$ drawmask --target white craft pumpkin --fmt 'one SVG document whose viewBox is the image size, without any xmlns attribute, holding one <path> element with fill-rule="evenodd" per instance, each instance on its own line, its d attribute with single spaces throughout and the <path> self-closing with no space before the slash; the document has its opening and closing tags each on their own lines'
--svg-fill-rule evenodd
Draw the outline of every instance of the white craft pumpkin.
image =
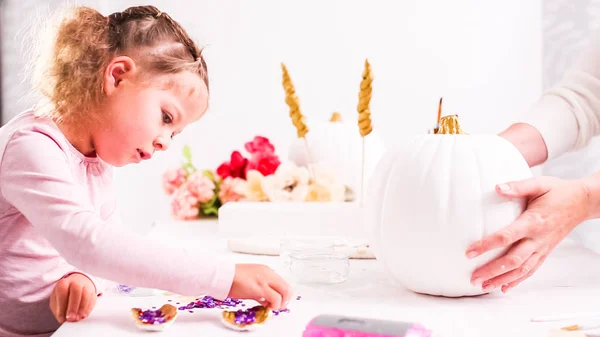
<svg viewBox="0 0 600 337">
<path fill-rule="evenodd" d="M 330 121 L 311 127 L 305 137 L 309 147 L 312 163 L 323 163 L 331 166 L 342 175 L 343 180 L 352 190 L 357 199 L 360 192 L 360 181 L 362 165 L 362 140 L 357 123 L 348 123 L 341 120 L 339 114 L 334 113 Z M 383 139 L 374 129 L 370 134 L 365 137 L 365 159 L 364 188 L 366 189 L 371 175 L 385 151 Z M 288 158 L 298 166 L 306 166 L 311 162 L 307 153 L 307 148 L 304 139 L 295 139 L 289 147 Z"/>
<path fill-rule="evenodd" d="M 494 135 L 429 134 L 415 137 L 410 141 L 385 154 L 373 174 L 365 203 L 366 208 L 365 221 L 372 235 L 371 240 L 376 257 L 383 262 L 387 271 L 403 286 L 418 293 L 451 297 L 468 296 L 483 294 L 481 286 L 474 286 L 470 283 L 472 272 L 478 267 L 499 256 L 505 250 L 494 250 L 469 261 L 465 255 L 467 247 L 474 242 L 507 226 L 525 210 L 525 202 L 519 199 L 510 200 L 499 196 L 495 189 L 496 184 L 529 178 L 531 171 L 521 154 L 513 145 L 504 139 Z"/>
</svg>

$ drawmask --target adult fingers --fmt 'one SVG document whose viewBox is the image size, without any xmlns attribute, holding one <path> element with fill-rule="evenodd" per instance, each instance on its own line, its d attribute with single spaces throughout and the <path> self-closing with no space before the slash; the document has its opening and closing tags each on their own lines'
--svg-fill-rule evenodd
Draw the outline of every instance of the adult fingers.
<svg viewBox="0 0 600 337">
<path fill-rule="evenodd" d="M 534 177 L 518 181 L 513 181 L 500 184 L 496 185 L 496 191 L 500 194 L 509 197 L 534 197 L 546 193 L 548 189 L 546 181 L 543 177 Z"/>
<path fill-rule="evenodd" d="M 546 256 L 543 256 L 538 259 L 537 265 L 533 267 L 534 268 L 530 270 L 528 274 L 514 281 L 504 285 L 501 288 L 502 292 L 506 293 L 509 290 L 515 287 L 533 275 L 539 268 L 542 265 L 546 258 Z"/>
<path fill-rule="evenodd" d="M 513 246 L 506 254 L 482 266 L 473 272 L 471 280 L 473 285 L 479 285 L 498 276 L 509 272 L 518 268 L 534 254 L 537 248 L 537 245 L 535 241 L 526 239 L 521 241 Z"/>
<path fill-rule="evenodd" d="M 482 286 L 484 291 L 490 291 L 494 289 L 518 280 L 525 277 L 525 278 L 529 276 L 530 271 L 534 269 L 537 265 L 541 256 L 541 253 L 533 253 L 521 266 L 506 273 L 484 282 Z"/>
<path fill-rule="evenodd" d="M 489 251 L 500 248 L 505 248 L 524 238 L 534 231 L 543 220 L 539 214 L 533 211 L 527 210 L 514 220 L 511 224 L 492 234 L 485 237 L 481 240 L 476 242 L 467 248 L 467 252 L 466 254 L 468 258 L 473 258 Z"/>
</svg>

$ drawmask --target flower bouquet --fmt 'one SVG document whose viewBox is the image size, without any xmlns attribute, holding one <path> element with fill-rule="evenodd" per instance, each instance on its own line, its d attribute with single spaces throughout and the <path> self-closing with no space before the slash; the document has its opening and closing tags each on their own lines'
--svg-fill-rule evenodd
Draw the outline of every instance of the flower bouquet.
<svg viewBox="0 0 600 337">
<path fill-rule="evenodd" d="M 244 144 L 244 152 L 236 150 L 231 153 L 229 160 L 218 166 L 216 170 L 206 169 L 198 170 L 192 160 L 191 150 L 188 145 L 183 148 L 183 161 L 180 167 L 168 170 L 163 176 L 163 188 L 166 194 L 171 196 L 170 204 L 172 216 L 180 220 L 192 220 L 204 217 L 217 217 L 221 206 L 229 202 L 243 201 L 256 202 L 335 202 L 352 201 L 353 197 L 346 184 L 338 179 L 339 175 L 329 166 L 322 164 L 312 164 L 308 166 L 298 166 L 290 161 L 282 162 L 276 153 L 274 145 L 264 136 L 255 136 L 252 140 Z"/>
<path fill-rule="evenodd" d="M 364 220 L 367 208 L 363 203 L 367 182 L 384 150 L 383 142 L 369 146 L 377 137 L 372 132 L 370 105 L 373 78 L 370 65 L 366 59 L 359 90 L 356 122 L 353 127 L 341 123 L 339 114 L 334 114 L 326 127 L 309 129 L 300 107 L 300 102 L 287 67 L 282 63 L 282 82 L 290 118 L 296 133 L 288 154 L 290 162 L 280 163 L 270 175 L 250 167 L 255 153 L 250 152 L 252 157 L 247 161 L 239 160 L 236 168 L 223 171 L 244 172 L 245 176 L 240 184 L 236 184 L 235 191 L 242 196 L 240 200 L 271 202 L 237 202 L 225 204 L 219 211 L 218 231 L 220 236 L 228 239 L 228 248 L 234 252 L 265 255 L 280 254 L 281 238 L 333 238 L 346 240 L 346 248 L 353 252 L 349 255 L 359 258 L 375 258 L 369 247 L 370 227 Z M 258 152 L 274 154 L 274 149 L 264 144 Z"/>
</svg>

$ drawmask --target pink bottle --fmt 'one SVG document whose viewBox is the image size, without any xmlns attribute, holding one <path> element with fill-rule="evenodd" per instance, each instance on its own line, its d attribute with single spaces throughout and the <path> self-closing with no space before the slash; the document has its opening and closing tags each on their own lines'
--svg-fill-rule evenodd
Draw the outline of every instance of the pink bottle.
<svg viewBox="0 0 600 337">
<path fill-rule="evenodd" d="M 421 325 L 416 323 L 373 319 L 367 319 L 352 317 L 333 315 L 319 315 L 311 320 L 304 330 L 302 337 L 431 337 L 431 332 Z"/>
</svg>

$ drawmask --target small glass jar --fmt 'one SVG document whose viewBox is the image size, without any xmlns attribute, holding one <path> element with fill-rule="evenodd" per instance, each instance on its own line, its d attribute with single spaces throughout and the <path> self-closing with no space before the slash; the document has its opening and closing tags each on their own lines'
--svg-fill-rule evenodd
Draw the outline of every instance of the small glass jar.
<svg viewBox="0 0 600 337">
<path fill-rule="evenodd" d="M 336 252 L 336 240 L 329 238 L 301 238 L 297 237 L 295 238 L 287 238 L 281 239 L 280 246 L 280 258 L 283 269 L 284 272 L 288 272 L 290 267 L 290 255 L 298 253 L 315 253 L 330 254 Z"/>
<path fill-rule="evenodd" d="M 289 269 L 292 277 L 295 282 L 305 284 L 335 284 L 347 281 L 350 268 L 349 255 L 341 251 L 334 251 L 314 251 L 294 252 L 289 255 L 290 263 Z"/>
</svg>

